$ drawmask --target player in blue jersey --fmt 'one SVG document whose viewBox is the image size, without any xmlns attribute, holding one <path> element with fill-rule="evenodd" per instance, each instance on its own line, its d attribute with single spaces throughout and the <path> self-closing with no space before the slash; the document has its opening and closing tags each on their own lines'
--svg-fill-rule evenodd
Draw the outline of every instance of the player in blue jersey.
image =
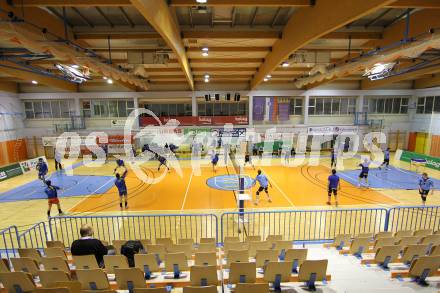
<svg viewBox="0 0 440 293">
<path fill-rule="evenodd" d="M 358 182 L 358 187 L 361 187 L 361 182 L 363 178 L 365 181 L 366 187 L 369 187 L 368 180 L 369 167 L 371 163 L 371 161 L 367 158 L 365 158 L 363 162 L 360 164 L 359 165 L 361 168 L 361 172 L 359 175 Z"/>
<path fill-rule="evenodd" d="M 335 203 L 336 207 L 338 206 L 337 191 L 340 190 L 340 179 L 338 175 L 336 175 L 336 171 L 334 168 L 332 171 L 332 176 L 331 174 L 328 178 L 328 198 L 327 205 L 331 205 L 331 195 L 333 192 L 335 199 Z"/>
<path fill-rule="evenodd" d="M 259 194 L 264 190 L 267 196 L 268 201 L 269 203 L 273 201 L 272 200 L 268 192 L 268 189 L 269 185 L 272 189 L 272 186 L 267 177 L 264 174 L 263 175 L 261 170 L 258 170 L 258 174 L 256 177 L 253 181 L 254 185 L 257 181 L 260 185 L 256 193 L 256 198 L 255 205 L 258 205 L 259 201 Z"/>
<path fill-rule="evenodd" d="M 123 206 L 123 202 L 125 199 L 125 205 L 124 205 L 127 210 L 128 206 L 128 201 L 127 194 L 128 196 L 127 188 L 125 180 L 125 177 L 120 175 L 119 173 L 116 173 L 116 179 L 114 183 L 118 190 L 119 193 L 120 205 L 121 210 Z"/>
<path fill-rule="evenodd" d="M 45 192 L 47 196 L 48 200 L 48 205 L 47 216 L 50 217 L 51 209 L 53 204 L 56 204 L 58 209 L 59 215 L 63 215 L 58 197 L 58 190 L 62 189 L 61 188 L 57 186 L 52 185 L 50 180 L 46 180 L 48 181 L 45 181 L 47 188 L 46 186 Z"/>
<path fill-rule="evenodd" d="M 331 151 L 331 168 L 336 167 L 337 163 L 337 158 L 336 153 L 334 148 L 332 148 Z"/>
<path fill-rule="evenodd" d="M 427 173 L 423 173 L 422 176 L 423 177 L 419 179 L 419 193 L 421 196 L 421 198 L 424 206 L 426 203 L 426 199 L 430 191 L 432 196 L 434 193 L 434 184 L 432 180 L 432 179 L 429 178 Z"/>
<path fill-rule="evenodd" d="M 219 159 L 219 157 L 218 153 L 214 152 L 211 156 L 211 165 L 212 163 L 213 172 L 216 172 L 216 167 L 218 163 Z"/>
<path fill-rule="evenodd" d="M 161 166 L 163 165 L 167 168 L 168 172 L 170 169 L 167 165 L 167 161 L 166 158 L 160 155 L 158 155 L 159 166 L 158 166 L 157 170 L 159 171 Z"/>
<path fill-rule="evenodd" d="M 384 153 L 384 160 L 383 162 L 379 167 L 380 170 L 384 165 L 385 167 L 385 169 L 389 170 L 390 154 L 390 148 L 387 148 Z"/>
<path fill-rule="evenodd" d="M 118 174 L 122 177 L 125 178 L 128 172 L 128 171 L 123 160 L 121 159 L 117 159 L 116 162 L 117 165 L 113 172 L 114 174 Z"/>
<path fill-rule="evenodd" d="M 44 158 L 39 158 L 38 162 L 36 166 L 36 170 L 38 170 L 38 177 L 41 181 L 42 179 L 43 184 L 45 184 L 45 176 L 47 175 L 48 171 L 48 167 L 46 163 L 43 159 Z"/>
<path fill-rule="evenodd" d="M 244 162 L 244 166 L 247 166 L 245 165 L 250 164 L 255 171 L 255 167 L 252 161 L 252 159 L 251 155 L 247 152 L 245 155 Z"/>
</svg>

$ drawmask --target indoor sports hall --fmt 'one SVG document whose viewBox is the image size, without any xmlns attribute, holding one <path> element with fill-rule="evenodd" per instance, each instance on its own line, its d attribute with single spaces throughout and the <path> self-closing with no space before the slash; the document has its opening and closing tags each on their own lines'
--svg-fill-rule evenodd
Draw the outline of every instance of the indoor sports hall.
<svg viewBox="0 0 440 293">
<path fill-rule="evenodd" d="M 163 293 L 268 292 L 440 292 L 440 1 L 431 0 L 1 0 L 0 5 L 0 292 L 24 293 L 137 292 Z"/>
</svg>

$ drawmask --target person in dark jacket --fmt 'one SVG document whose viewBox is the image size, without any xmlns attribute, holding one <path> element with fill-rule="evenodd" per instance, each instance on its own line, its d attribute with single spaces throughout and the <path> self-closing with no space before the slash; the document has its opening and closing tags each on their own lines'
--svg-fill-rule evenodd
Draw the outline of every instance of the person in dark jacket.
<svg viewBox="0 0 440 293">
<path fill-rule="evenodd" d="M 72 242 L 71 248 L 71 252 L 73 256 L 94 255 L 96 259 L 99 266 L 102 267 L 104 266 L 103 256 L 107 255 L 108 251 L 107 247 L 105 247 L 101 241 L 97 239 L 93 238 L 93 230 L 92 226 L 88 224 L 81 225 L 80 232 L 81 238 Z"/>
</svg>

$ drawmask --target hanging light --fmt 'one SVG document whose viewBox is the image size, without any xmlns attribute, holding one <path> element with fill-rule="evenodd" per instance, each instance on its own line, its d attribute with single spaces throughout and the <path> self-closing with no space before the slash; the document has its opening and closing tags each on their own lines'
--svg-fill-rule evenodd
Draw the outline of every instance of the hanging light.
<svg viewBox="0 0 440 293">
<path fill-rule="evenodd" d="M 210 79 L 209 81 L 209 78 L 205 78 L 204 81 L 205 83 L 209 83 Z"/>
<path fill-rule="evenodd" d="M 206 57 L 207 56 L 209 55 L 209 48 L 208 47 L 204 47 L 200 50 L 202 51 L 202 56 Z"/>
<path fill-rule="evenodd" d="M 263 82 L 267 82 L 269 80 L 266 76 L 263 80 L 265 81 Z"/>
<path fill-rule="evenodd" d="M 105 76 L 103 76 L 103 79 L 105 80 L 109 79 Z"/>
<path fill-rule="evenodd" d="M 282 65 L 282 67 L 288 67 L 291 65 L 287 62 L 283 62 Z"/>
<path fill-rule="evenodd" d="M 196 0 L 197 3 L 202 4 L 206 4 L 207 2 L 207 0 Z"/>
<path fill-rule="evenodd" d="M 34 80 L 31 81 L 33 85 L 34 83 L 35 85 L 38 84 L 38 81 Z"/>
<path fill-rule="evenodd" d="M 205 77 L 204 75 L 205 79 L 209 79 L 210 77 L 210 75 L 206 74 L 205 73 Z"/>
<path fill-rule="evenodd" d="M 107 83 L 109 84 L 113 84 L 113 80 L 111 79 L 107 79 Z"/>
<path fill-rule="evenodd" d="M 273 77 L 270 75 L 266 75 L 267 80 L 268 79 L 271 79 Z"/>
<path fill-rule="evenodd" d="M 368 69 L 365 70 L 364 76 L 368 77 L 371 80 L 377 80 L 385 78 L 390 74 L 396 64 L 395 62 L 392 62 L 388 63 L 378 63 L 374 64 L 372 68 Z"/>
</svg>

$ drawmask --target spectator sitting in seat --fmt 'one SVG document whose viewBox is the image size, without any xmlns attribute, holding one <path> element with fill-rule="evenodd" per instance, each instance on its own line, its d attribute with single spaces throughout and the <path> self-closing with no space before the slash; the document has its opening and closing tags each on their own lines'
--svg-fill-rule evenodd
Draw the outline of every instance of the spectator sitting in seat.
<svg viewBox="0 0 440 293">
<path fill-rule="evenodd" d="M 96 259 L 99 266 L 103 267 L 104 263 L 103 258 L 104 255 L 107 255 L 108 250 L 103 244 L 100 240 L 93 238 L 93 230 L 92 226 L 88 224 L 81 225 L 80 232 L 81 238 L 72 242 L 71 251 L 72 255 L 94 255 Z"/>
<path fill-rule="evenodd" d="M 128 241 L 123 245 L 122 245 L 120 253 L 126 257 L 130 268 L 135 266 L 134 258 L 134 255 L 139 253 L 141 250 L 145 250 L 141 242 L 139 241 L 130 241 L 132 240 Z"/>
</svg>

